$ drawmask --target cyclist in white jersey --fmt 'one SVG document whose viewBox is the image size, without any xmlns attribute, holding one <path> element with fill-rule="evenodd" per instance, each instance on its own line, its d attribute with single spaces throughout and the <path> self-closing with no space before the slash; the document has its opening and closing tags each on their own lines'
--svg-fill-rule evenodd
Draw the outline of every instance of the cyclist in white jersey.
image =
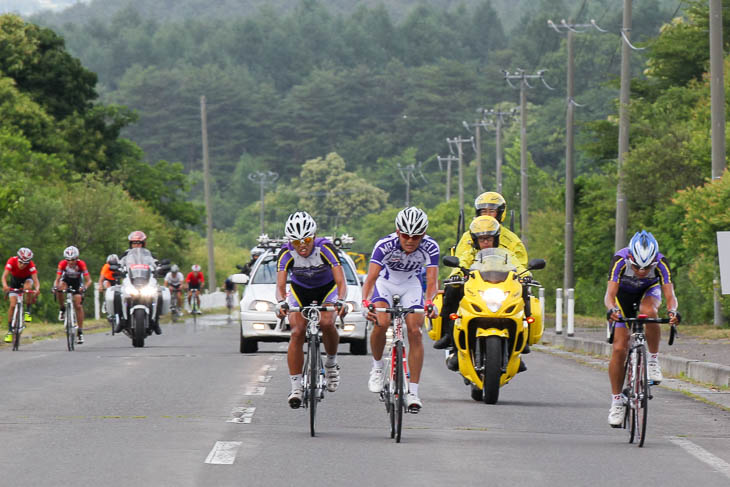
<svg viewBox="0 0 730 487">
<path fill-rule="evenodd" d="M 370 339 L 373 362 L 368 385 L 370 391 L 376 393 L 381 391 L 384 380 L 384 364 L 382 358 L 386 340 L 386 333 L 391 318 L 385 313 L 366 312 L 370 305 L 381 308 L 392 307 L 394 294 L 401 295 L 401 303 L 404 308 L 422 309 L 425 307 L 430 317 L 435 318 L 439 314 L 432 302 L 437 290 L 438 269 L 440 252 L 437 242 L 425 233 L 428 226 L 428 219 L 424 211 L 414 207 L 409 207 L 399 212 L 395 220 L 396 232 L 385 237 L 377 242 L 372 253 L 367 276 L 362 289 L 363 297 L 363 307 L 369 319 L 375 322 Z M 423 406 L 418 394 L 418 385 L 424 357 L 422 338 L 422 330 L 424 315 L 414 313 L 406 316 L 407 333 L 409 346 L 408 357 L 408 366 L 410 371 L 409 392 L 406 399 L 408 408 L 415 412 Z M 426 283 L 425 300 L 420 276 L 422 267 L 426 267 Z"/>
</svg>

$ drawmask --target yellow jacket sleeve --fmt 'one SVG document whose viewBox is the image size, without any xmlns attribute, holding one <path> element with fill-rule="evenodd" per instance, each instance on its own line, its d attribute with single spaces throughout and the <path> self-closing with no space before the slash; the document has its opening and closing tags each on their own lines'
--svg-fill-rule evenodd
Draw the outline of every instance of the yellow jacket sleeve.
<svg viewBox="0 0 730 487">
<path fill-rule="evenodd" d="M 500 235 L 500 247 L 504 248 L 510 252 L 515 258 L 518 264 L 517 269 L 518 273 L 525 271 L 528 264 L 528 255 L 525 246 L 516 234 L 503 226 Z M 523 275 L 530 275 L 528 272 Z"/>
<path fill-rule="evenodd" d="M 459 241 L 455 250 L 455 256 L 459 258 L 461 268 L 462 267 L 470 267 L 477 252 L 472 243 L 470 232 L 465 232 Z M 461 274 L 461 270 L 455 267 L 450 274 L 450 276 Z"/>
</svg>

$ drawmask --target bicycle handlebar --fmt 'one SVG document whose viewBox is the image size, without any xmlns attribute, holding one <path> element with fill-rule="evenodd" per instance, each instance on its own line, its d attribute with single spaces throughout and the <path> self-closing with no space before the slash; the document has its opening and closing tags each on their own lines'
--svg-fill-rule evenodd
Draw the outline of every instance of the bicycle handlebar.
<svg viewBox="0 0 730 487">
<path fill-rule="evenodd" d="M 622 317 L 621 319 L 615 321 L 617 322 L 630 323 L 669 323 L 670 319 L 668 318 L 656 318 L 646 317 L 626 318 Z"/>
<path fill-rule="evenodd" d="M 408 314 L 411 313 L 421 314 L 425 314 L 425 309 L 416 309 L 394 308 L 388 308 L 372 307 L 371 311 L 377 312 L 396 313 Z"/>
<path fill-rule="evenodd" d="M 292 307 L 288 308 L 288 312 L 300 312 L 304 311 L 308 309 L 315 309 L 319 311 L 336 311 L 337 309 L 336 307 L 331 305 L 327 306 L 317 306 L 294 307 Z"/>
</svg>

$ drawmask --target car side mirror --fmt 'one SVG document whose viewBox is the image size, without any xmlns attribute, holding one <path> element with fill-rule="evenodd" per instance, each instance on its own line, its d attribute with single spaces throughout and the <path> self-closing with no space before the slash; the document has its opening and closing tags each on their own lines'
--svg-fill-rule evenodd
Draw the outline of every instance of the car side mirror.
<svg viewBox="0 0 730 487">
<path fill-rule="evenodd" d="M 249 280 L 249 276 L 245 274 L 239 273 L 238 274 L 234 274 L 230 277 L 232 282 L 236 284 L 243 284 L 241 285 L 247 284 Z"/>
</svg>

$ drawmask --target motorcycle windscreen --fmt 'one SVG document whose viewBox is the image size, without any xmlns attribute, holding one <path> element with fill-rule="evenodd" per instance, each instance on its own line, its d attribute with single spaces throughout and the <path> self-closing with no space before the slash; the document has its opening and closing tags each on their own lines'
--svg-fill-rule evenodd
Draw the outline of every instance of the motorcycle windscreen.
<svg viewBox="0 0 730 487">
<path fill-rule="evenodd" d="M 148 284 L 151 276 L 151 270 L 148 264 L 132 264 L 129 268 L 129 277 L 133 285 L 138 286 L 142 286 Z"/>
<path fill-rule="evenodd" d="M 509 252 L 501 248 L 487 248 L 479 251 L 475 257 L 470 269 L 479 271 L 483 280 L 494 283 L 502 282 L 506 280 L 510 272 L 516 272 L 517 267 L 513 255 Z"/>
</svg>

